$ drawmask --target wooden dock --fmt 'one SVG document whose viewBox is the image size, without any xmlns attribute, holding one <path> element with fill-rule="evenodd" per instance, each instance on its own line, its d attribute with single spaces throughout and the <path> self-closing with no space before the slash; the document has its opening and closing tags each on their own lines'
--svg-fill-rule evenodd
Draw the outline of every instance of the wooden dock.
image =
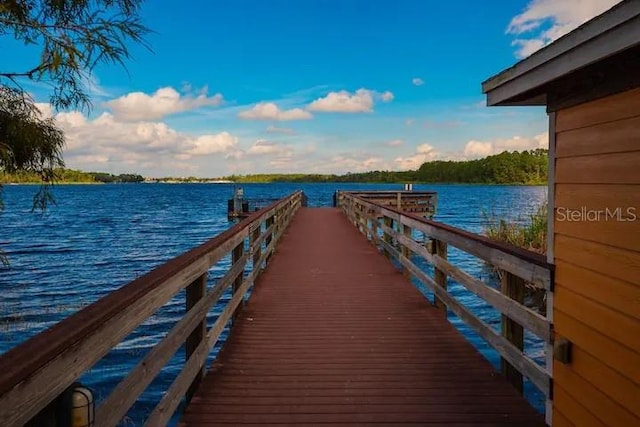
<svg viewBox="0 0 640 427">
<path fill-rule="evenodd" d="M 183 419 L 185 426 L 265 424 L 314 425 L 380 424 L 399 425 L 544 425 L 544 420 L 503 376 L 499 374 L 381 253 L 361 235 L 340 210 L 324 208 L 301 208 L 293 219 L 268 266 L 258 279 L 248 305 L 243 309 L 215 366 L 209 371 L 189 405 Z"/>
<path fill-rule="evenodd" d="M 344 425 L 385 423 L 392 425 L 545 425 L 545 420 L 522 396 L 523 379 L 527 379 L 545 395 L 548 408 L 552 389 L 550 364 L 541 365 L 523 352 L 524 331 L 537 335 L 545 345 L 547 356 L 551 354 L 552 326 L 549 316 L 523 304 L 525 282 L 553 297 L 553 268 L 539 255 L 446 225 L 360 195 L 346 192 L 337 193 L 338 208 L 305 208 L 305 194 L 297 191 L 239 222 L 205 243 L 161 265 L 0 356 L 0 426 L 48 426 L 65 411 L 76 381 L 159 309 L 177 297 L 184 298 L 185 312 L 116 385 L 97 399 L 94 427 L 113 427 L 122 421 L 177 351 L 186 351 L 183 367 L 143 420 L 146 427 L 165 426 L 181 409 L 183 425 Z M 448 280 L 454 280 L 503 314 L 499 332 L 448 292 Z M 480 280 L 448 259 L 448 247 L 454 247 L 501 271 L 501 289 Z M 454 313 L 501 355 L 501 373 L 497 372 L 447 320 L 447 312 Z M 213 366 L 205 366 L 207 358 L 228 325 L 231 333 Z M 409 280 L 417 280 L 432 291 L 436 299 L 429 301 Z M 224 262 L 228 267 L 222 277 L 210 277 L 210 268 Z M 223 310 L 210 322 L 207 315 L 217 304 Z M 229 288 L 233 297 L 221 303 L 221 296 Z M 429 271 L 419 266 L 420 259 L 433 267 Z"/>
</svg>

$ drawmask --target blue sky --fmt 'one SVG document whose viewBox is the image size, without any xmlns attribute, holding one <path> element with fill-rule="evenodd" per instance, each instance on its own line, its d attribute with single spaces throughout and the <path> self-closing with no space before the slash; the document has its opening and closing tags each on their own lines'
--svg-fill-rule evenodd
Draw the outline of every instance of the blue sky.
<svg viewBox="0 0 640 427">
<path fill-rule="evenodd" d="M 45 114 L 53 114 L 67 134 L 66 160 L 69 167 L 118 173 L 137 172 L 147 176 L 222 176 L 232 173 L 307 172 L 341 173 L 379 169 L 401 170 L 418 167 L 423 161 L 438 159 L 469 159 L 506 150 L 544 147 L 547 143 L 547 118 L 543 108 L 486 108 L 480 88 L 481 82 L 615 4 L 617 0 L 537 0 L 451 1 L 411 0 L 384 2 L 357 0 L 276 0 L 192 1 L 180 8 L 175 1 L 155 0 L 142 4 L 142 21 L 155 32 L 146 38 L 154 52 L 131 45 L 132 60 L 127 62 L 127 72 L 115 66 L 98 66 L 86 83 L 93 96 L 94 109 L 90 112 L 51 112 L 46 105 L 48 89 L 40 84 L 29 86 Z M 4 39 L 0 39 L 12 67 L 28 67 L 33 53 Z"/>
</svg>

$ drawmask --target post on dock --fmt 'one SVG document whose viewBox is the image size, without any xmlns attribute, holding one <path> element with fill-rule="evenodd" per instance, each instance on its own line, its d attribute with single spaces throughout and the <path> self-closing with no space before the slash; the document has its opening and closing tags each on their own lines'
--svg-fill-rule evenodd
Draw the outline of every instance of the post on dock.
<svg viewBox="0 0 640 427">
<path fill-rule="evenodd" d="M 408 238 L 408 239 L 412 239 L 412 228 L 407 225 L 400 223 L 398 223 L 404 236 Z M 401 252 L 402 256 L 409 260 L 411 255 L 411 250 L 405 245 L 401 245 Z M 402 269 L 404 277 L 411 279 L 411 274 L 408 268 L 404 267 Z"/>
<path fill-rule="evenodd" d="M 372 243 L 377 246 L 379 240 L 378 233 L 378 217 L 376 211 L 372 209 L 370 210 L 369 211 L 369 216 L 371 223 L 371 231 Z"/>
<path fill-rule="evenodd" d="M 260 269 L 262 266 L 258 264 L 262 253 L 260 241 L 256 246 L 256 242 L 260 240 L 259 239 L 261 234 L 261 227 L 262 227 L 261 223 L 256 223 L 251 232 L 250 241 L 250 245 L 253 256 L 252 257 L 252 262 L 253 260 L 252 266 L 253 270 Z"/>
<path fill-rule="evenodd" d="M 524 292 L 525 284 L 523 279 L 507 271 L 502 271 L 501 284 L 501 291 L 506 295 L 520 304 L 524 304 Z M 502 314 L 501 321 L 502 336 L 504 337 L 517 348 L 522 351 L 524 347 L 524 336 L 523 327 L 515 321 L 510 319 L 507 315 Z M 501 368 L 503 373 L 515 388 L 521 393 L 523 392 L 523 377 L 519 370 L 510 364 L 503 358 L 501 358 Z"/>
<path fill-rule="evenodd" d="M 447 243 L 436 239 L 431 239 L 431 244 L 429 248 L 432 255 L 436 256 L 444 260 L 447 260 Z M 447 276 L 446 272 L 434 266 L 434 280 L 436 284 L 446 290 L 447 288 Z M 434 295 L 434 305 L 443 312 L 443 315 L 446 319 L 447 315 L 447 306 L 439 298 Z"/>
<path fill-rule="evenodd" d="M 361 205 L 360 205 L 358 209 L 359 222 L 361 231 L 367 238 L 368 233 L 367 220 L 367 212 L 365 206 Z"/>
<path fill-rule="evenodd" d="M 271 216 L 270 217 L 266 219 L 265 224 L 267 232 L 267 234 L 265 238 L 265 247 L 268 249 L 272 241 L 275 227 L 274 226 L 274 218 L 275 217 Z M 266 261 L 267 265 L 271 256 L 271 252 L 267 255 Z M 267 231 L 270 229 L 271 227 L 271 231 Z"/>
<path fill-rule="evenodd" d="M 197 278 L 190 284 L 186 287 L 186 312 L 192 309 L 206 294 L 207 274 L 205 273 Z M 189 360 L 206 336 L 206 316 L 194 329 L 187 338 L 185 344 L 185 352 L 186 350 L 185 363 Z M 188 404 L 195 393 L 204 375 L 204 363 L 188 388 L 185 396 Z"/>
<path fill-rule="evenodd" d="M 384 242 L 390 245 L 392 244 L 392 235 L 386 231 L 388 230 L 392 230 L 394 225 L 393 223 L 393 219 L 389 217 L 385 216 L 384 217 L 383 221 L 386 228 L 384 230 L 383 238 Z M 388 257 L 386 258 L 391 258 L 391 253 L 389 253 L 389 251 L 385 249 L 384 254 Z"/>
<path fill-rule="evenodd" d="M 244 251 L 244 239 L 232 250 L 232 266 L 241 261 L 243 257 Z M 235 295 L 242 286 L 244 279 L 244 268 L 234 281 L 232 285 L 232 294 Z M 241 310 L 244 305 L 244 300 L 239 303 L 231 318 L 232 320 L 232 324 L 235 322 Z"/>
</svg>

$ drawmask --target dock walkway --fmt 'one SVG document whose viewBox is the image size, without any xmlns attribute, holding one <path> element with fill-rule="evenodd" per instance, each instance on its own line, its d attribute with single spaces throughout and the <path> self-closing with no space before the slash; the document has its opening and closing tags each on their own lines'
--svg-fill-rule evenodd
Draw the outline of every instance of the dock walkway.
<svg viewBox="0 0 640 427">
<path fill-rule="evenodd" d="M 291 222 L 266 269 L 258 279 L 249 302 L 242 311 L 224 348 L 188 406 L 182 420 L 184 426 L 221 425 L 327 425 L 379 424 L 400 425 L 544 425 L 544 419 L 528 403 L 419 292 L 404 276 L 357 231 L 340 210 L 327 208 L 301 208 Z"/>
</svg>

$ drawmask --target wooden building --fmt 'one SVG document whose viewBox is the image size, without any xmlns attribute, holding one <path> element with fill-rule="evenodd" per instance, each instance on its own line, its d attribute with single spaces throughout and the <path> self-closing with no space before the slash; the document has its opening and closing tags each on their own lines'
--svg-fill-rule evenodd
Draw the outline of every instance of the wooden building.
<svg viewBox="0 0 640 427">
<path fill-rule="evenodd" d="M 552 301 L 554 336 L 552 399 L 549 403 L 547 421 L 555 426 L 576 425 L 640 426 L 640 0 L 626 0 L 541 50 L 483 83 L 489 106 L 546 106 L 549 119 L 549 201 L 550 211 L 548 260 L 555 265 L 554 297 Z"/>
</svg>

